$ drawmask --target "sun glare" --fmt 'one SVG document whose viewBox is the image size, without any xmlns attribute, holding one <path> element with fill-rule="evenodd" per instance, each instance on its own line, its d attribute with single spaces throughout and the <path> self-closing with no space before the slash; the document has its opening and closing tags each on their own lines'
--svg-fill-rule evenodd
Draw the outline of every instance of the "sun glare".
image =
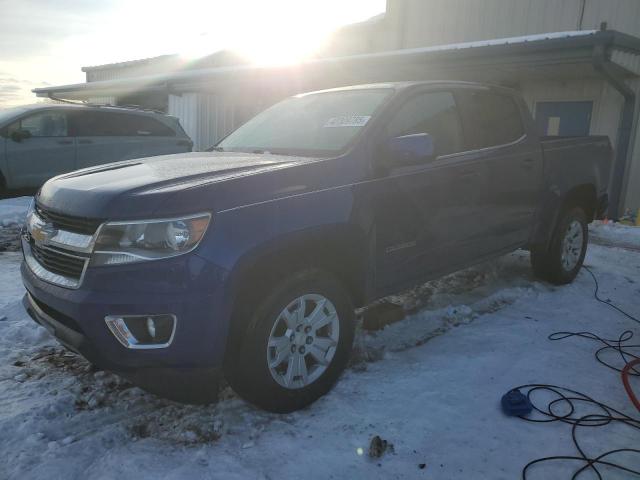
<svg viewBox="0 0 640 480">
<path fill-rule="evenodd" d="M 243 0 L 234 2 L 201 2 L 201 16 L 210 20 L 204 24 L 189 26 L 190 31 L 180 43 L 181 53 L 193 58 L 212 53 L 217 47 L 236 51 L 255 63 L 265 65 L 296 63 L 305 59 L 321 48 L 335 29 L 343 25 L 364 20 L 385 10 L 385 0 L 326 0 L 322 1 L 286 0 L 274 1 L 252 0 Z"/>
</svg>

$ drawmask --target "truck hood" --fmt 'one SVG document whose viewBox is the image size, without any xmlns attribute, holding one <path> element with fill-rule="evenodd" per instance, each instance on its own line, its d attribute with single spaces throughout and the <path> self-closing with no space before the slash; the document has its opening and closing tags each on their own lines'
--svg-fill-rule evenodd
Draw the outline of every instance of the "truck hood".
<svg viewBox="0 0 640 480">
<path fill-rule="evenodd" d="M 42 187 L 36 198 L 40 206 L 69 215 L 92 218 L 131 218 L 154 214 L 155 209 L 178 191 L 206 186 L 243 177 L 256 175 L 315 161 L 311 158 L 263 154 L 256 154 L 225 152 L 196 152 L 192 153 L 168 155 L 125 161 L 79 170 L 53 178 Z"/>
</svg>

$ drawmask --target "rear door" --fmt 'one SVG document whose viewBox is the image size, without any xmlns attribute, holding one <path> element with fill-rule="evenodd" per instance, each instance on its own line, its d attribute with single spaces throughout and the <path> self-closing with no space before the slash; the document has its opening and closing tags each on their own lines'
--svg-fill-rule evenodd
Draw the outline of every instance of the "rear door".
<svg viewBox="0 0 640 480">
<path fill-rule="evenodd" d="M 420 133 L 429 133 L 434 141 L 437 157 L 418 165 L 394 166 L 391 158 L 388 172 L 383 173 L 380 179 L 371 184 L 373 205 L 376 218 L 377 291 L 382 294 L 464 264 L 473 255 L 477 226 L 475 209 L 481 195 L 482 166 L 463 153 L 464 145 L 460 120 L 453 94 L 449 91 L 428 91 L 415 94 L 408 98 L 393 115 L 380 136 L 382 141 L 399 136 Z"/>
<path fill-rule="evenodd" d="M 124 160 L 190 151 L 191 142 L 181 137 L 176 137 L 176 132 L 165 124 L 149 116 L 110 111 L 88 110 L 75 113 L 72 120 L 73 132 L 77 139 L 78 149 L 78 164 L 79 168 L 87 167 Z"/>
<path fill-rule="evenodd" d="M 522 120 L 525 106 L 516 101 L 512 95 L 491 89 L 461 89 L 456 92 L 457 101 L 461 112 L 467 148 L 478 161 L 483 163 L 486 173 L 485 182 L 482 187 L 485 193 L 484 202 L 479 205 L 478 218 L 483 226 L 481 234 L 480 251 L 488 254 L 500 250 L 519 246 L 528 240 L 542 184 L 543 166 L 537 139 L 528 138 Z"/>
<path fill-rule="evenodd" d="M 8 181 L 12 188 L 31 188 L 38 187 L 51 177 L 76 169 L 76 149 L 74 138 L 69 136 L 68 121 L 68 115 L 66 109 L 44 109 L 24 116 L 8 128 L 9 137 L 6 141 L 6 157 L 8 168 Z M 17 130 L 28 131 L 31 137 L 16 141 L 11 139 L 11 133 Z"/>
</svg>

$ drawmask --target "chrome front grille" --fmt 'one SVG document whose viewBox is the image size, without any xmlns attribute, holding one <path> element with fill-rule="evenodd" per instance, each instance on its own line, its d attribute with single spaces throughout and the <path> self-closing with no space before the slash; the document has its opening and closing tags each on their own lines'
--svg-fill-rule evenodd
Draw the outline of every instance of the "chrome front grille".
<svg viewBox="0 0 640 480">
<path fill-rule="evenodd" d="M 67 288 L 79 288 L 82 282 L 84 274 L 89 263 L 95 235 L 99 227 L 99 221 L 83 219 L 45 212 L 41 208 L 37 207 L 28 214 L 26 228 L 22 237 L 22 245 L 26 264 L 35 276 L 44 281 Z"/>
<path fill-rule="evenodd" d="M 39 246 L 33 242 L 31 249 L 33 256 L 41 265 L 51 272 L 67 277 L 78 280 L 81 278 L 87 258 L 73 255 L 51 248 Z"/>
<path fill-rule="evenodd" d="M 32 238 L 25 234 L 22 238 L 22 247 L 25 261 L 28 267 L 33 273 L 37 277 L 46 282 L 67 288 L 76 289 L 81 285 L 85 270 L 88 265 L 90 259 L 87 257 L 76 255 L 72 252 L 62 252 L 56 249 L 36 245 Z"/>
</svg>

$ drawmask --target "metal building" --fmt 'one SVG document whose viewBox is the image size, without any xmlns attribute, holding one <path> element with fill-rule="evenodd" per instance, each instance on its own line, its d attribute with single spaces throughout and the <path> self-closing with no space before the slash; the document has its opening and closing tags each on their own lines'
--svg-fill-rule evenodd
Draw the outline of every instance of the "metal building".
<svg viewBox="0 0 640 480">
<path fill-rule="evenodd" d="M 509 86 L 522 92 L 543 133 L 558 135 L 606 134 L 611 138 L 616 150 L 616 163 L 611 188 L 614 217 L 627 208 L 640 209 L 640 137 L 638 130 L 640 85 L 640 0 L 412 0 L 388 0 L 386 14 L 339 30 L 318 58 L 290 67 L 267 68 L 248 65 L 228 52 L 219 52 L 193 64 L 171 55 L 151 59 L 85 68 L 87 83 L 36 89 L 36 95 L 105 103 L 134 104 L 161 109 L 179 117 L 198 148 L 206 148 L 255 113 L 283 97 L 302 91 L 373 81 L 421 79 L 450 79 L 483 81 Z"/>
</svg>

